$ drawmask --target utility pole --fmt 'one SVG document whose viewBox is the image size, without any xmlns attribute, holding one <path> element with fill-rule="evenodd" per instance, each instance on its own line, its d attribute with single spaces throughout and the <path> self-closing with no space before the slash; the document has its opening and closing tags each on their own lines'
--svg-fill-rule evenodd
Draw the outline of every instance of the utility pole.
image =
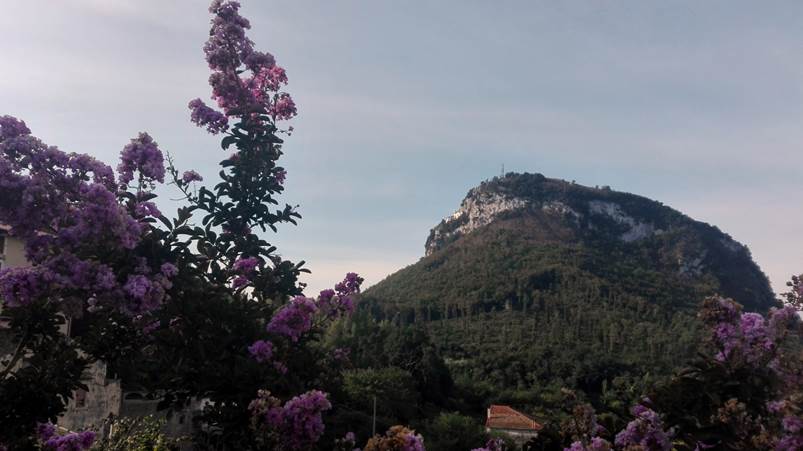
<svg viewBox="0 0 803 451">
<path fill-rule="evenodd" d="M 372 436 L 376 436 L 376 397 L 374 394 L 373 399 L 373 407 L 372 426 Z"/>
</svg>

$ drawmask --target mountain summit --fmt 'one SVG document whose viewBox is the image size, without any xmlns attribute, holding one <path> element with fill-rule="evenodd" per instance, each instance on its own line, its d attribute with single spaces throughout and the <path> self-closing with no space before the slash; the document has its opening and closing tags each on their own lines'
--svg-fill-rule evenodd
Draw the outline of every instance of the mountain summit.
<svg viewBox="0 0 803 451">
<path fill-rule="evenodd" d="M 690 355 L 699 338 L 696 311 L 701 301 L 712 293 L 730 297 L 744 305 L 746 310 L 766 311 L 776 302 L 766 277 L 753 261 L 749 249 L 715 227 L 698 221 L 658 202 L 636 195 L 614 191 L 607 187 L 591 188 L 537 174 L 508 173 L 471 189 L 456 212 L 433 227 L 426 241 L 424 258 L 381 281 L 364 293 L 363 299 L 376 316 L 401 324 L 419 323 L 430 330 L 457 376 L 480 377 L 501 388 L 558 379 L 574 383 L 607 380 L 620 372 L 634 374 L 667 372 Z"/>
<path fill-rule="evenodd" d="M 662 271 L 668 277 L 708 283 L 720 294 L 733 298 L 750 309 L 765 310 L 775 301 L 768 280 L 753 261 L 748 248 L 713 226 L 695 220 L 658 202 L 633 194 L 614 191 L 608 187 L 592 188 L 561 180 L 548 178 L 540 174 L 523 174 L 509 173 L 503 177 L 496 177 L 470 190 L 455 213 L 447 217 L 432 229 L 425 243 L 425 256 L 430 256 L 482 228 L 514 228 L 521 236 L 545 243 L 568 245 L 584 244 L 615 249 L 624 253 L 649 250 L 652 258 L 645 258 L 645 263 Z"/>
</svg>

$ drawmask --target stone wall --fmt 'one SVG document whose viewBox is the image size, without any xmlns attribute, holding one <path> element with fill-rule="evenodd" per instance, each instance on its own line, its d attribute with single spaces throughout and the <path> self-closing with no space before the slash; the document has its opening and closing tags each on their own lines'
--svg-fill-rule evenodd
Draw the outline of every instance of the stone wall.
<svg viewBox="0 0 803 451">
<path fill-rule="evenodd" d="M 82 430 L 88 428 L 100 430 L 104 421 L 111 416 L 120 416 L 122 401 L 122 391 L 120 381 L 115 379 L 107 379 L 107 373 L 106 364 L 102 362 L 94 362 L 85 372 L 81 381 L 87 386 L 88 390 L 78 390 L 73 393 L 73 399 L 69 401 L 66 412 L 59 418 L 58 425 L 70 430 Z"/>
</svg>

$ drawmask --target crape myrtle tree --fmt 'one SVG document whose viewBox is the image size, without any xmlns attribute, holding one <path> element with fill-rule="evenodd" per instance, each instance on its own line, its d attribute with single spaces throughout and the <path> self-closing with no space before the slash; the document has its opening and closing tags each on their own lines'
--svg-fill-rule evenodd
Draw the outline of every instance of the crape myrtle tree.
<svg viewBox="0 0 803 451">
<path fill-rule="evenodd" d="M 0 449 L 87 449 L 95 439 L 91 430 L 61 435 L 53 426 L 75 389 L 82 388 L 81 375 L 91 362 L 102 358 L 113 374 L 159 399 L 162 408 L 181 408 L 192 400 L 205 401 L 195 445 L 201 449 L 329 449 L 333 443 L 317 444 L 324 431 L 322 415 L 333 407 L 328 395 L 339 385 L 338 356 L 317 340 L 327 323 L 353 310 L 352 298 L 363 280 L 354 273 L 314 298 L 303 297 L 298 277 L 306 269 L 282 258 L 259 234 L 301 218 L 292 206 L 277 204 L 287 172 L 278 164 L 284 137 L 293 131 L 279 125 L 298 114 L 292 97 L 283 90 L 288 78 L 272 55 L 255 50 L 245 31 L 250 27 L 235 1 L 216 0 L 211 4 L 212 26 L 204 50 L 212 74 L 209 79 L 217 109 L 196 98 L 189 103 L 192 122 L 221 137 L 224 154 L 217 184 L 207 188 L 196 171 L 180 171 L 147 133 L 141 133 L 122 149 L 118 171 L 88 155 L 64 152 L 35 138 L 25 123 L 11 116 L 0 116 L 0 223 L 7 225 L 9 234 L 23 241 L 30 266 L 0 271 L 0 294 L 4 315 L 8 316 L 15 349 L 0 365 Z M 163 215 L 154 203 L 156 187 L 168 179 L 186 198 L 173 219 Z M 415 434 L 399 434 L 404 440 L 421 441 Z M 68 319 L 72 327 L 69 335 L 62 332 Z"/>
</svg>

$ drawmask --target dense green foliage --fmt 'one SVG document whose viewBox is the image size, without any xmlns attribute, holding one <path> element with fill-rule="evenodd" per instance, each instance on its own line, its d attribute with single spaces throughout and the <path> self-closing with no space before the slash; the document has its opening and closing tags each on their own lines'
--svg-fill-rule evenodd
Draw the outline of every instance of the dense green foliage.
<svg viewBox="0 0 803 451">
<path fill-rule="evenodd" d="M 427 331 L 446 361 L 460 391 L 471 393 L 477 408 L 492 401 L 508 402 L 541 412 L 562 386 L 579 389 L 596 404 L 623 411 L 652 384 L 692 357 L 700 337 L 700 324 L 695 318 L 700 300 L 716 292 L 736 299 L 750 310 L 765 311 L 775 303 L 765 276 L 753 262 L 748 250 L 714 227 L 693 220 L 652 200 L 626 193 L 584 187 L 531 174 L 507 174 L 470 191 L 469 200 L 494 194 L 526 200 L 527 207 L 502 213 L 489 224 L 465 234 L 456 231 L 465 218 L 442 222 L 430 236 L 427 246 L 435 251 L 364 292 L 361 306 L 377 318 L 400 327 L 413 326 Z M 621 212 L 659 232 L 631 241 L 620 238 L 632 225 L 590 209 L 591 202 L 614 203 Z M 573 212 L 548 210 L 545 206 L 556 201 Z"/>
</svg>

